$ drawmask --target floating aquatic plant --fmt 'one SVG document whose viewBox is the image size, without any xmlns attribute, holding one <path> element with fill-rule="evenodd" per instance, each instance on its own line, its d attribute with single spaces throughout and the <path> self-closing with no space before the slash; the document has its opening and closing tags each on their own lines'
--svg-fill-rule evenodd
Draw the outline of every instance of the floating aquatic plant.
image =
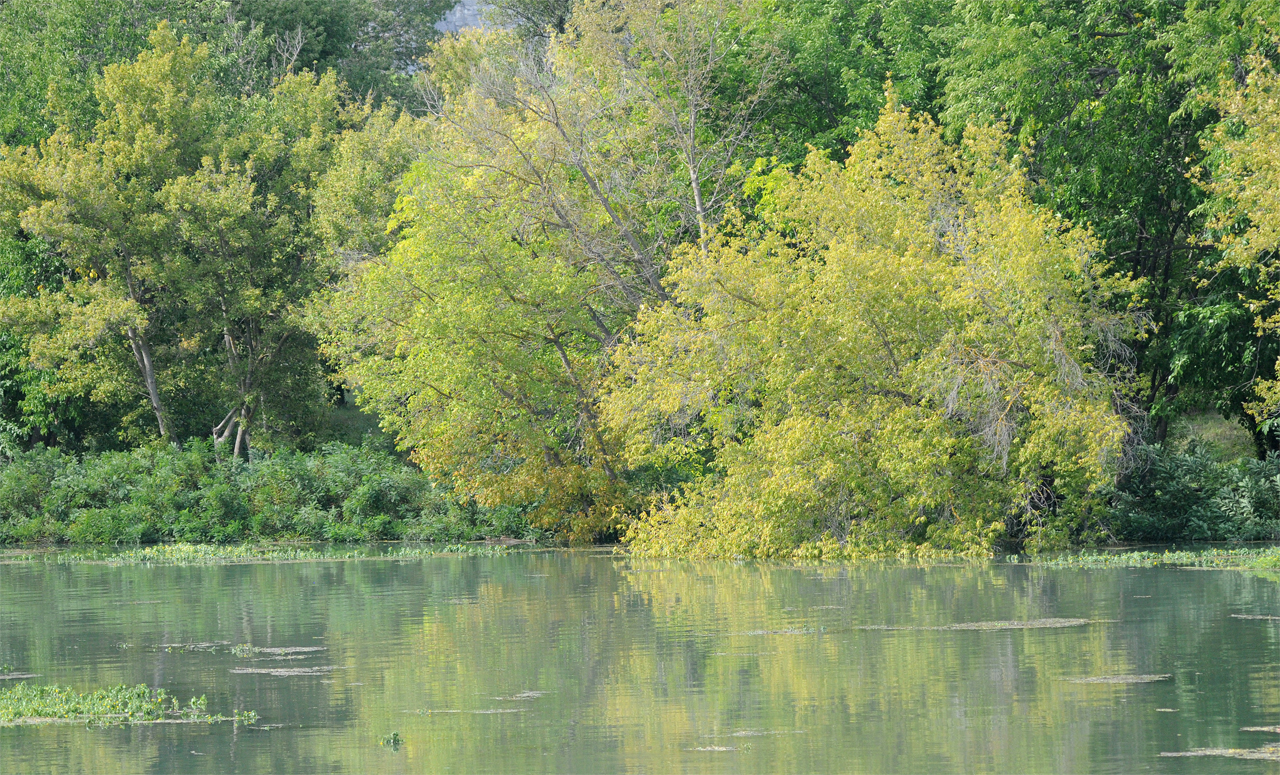
<svg viewBox="0 0 1280 775">
<path fill-rule="evenodd" d="M 258 674 L 282 677 L 324 675 L 334 670 L 336 666 L 316 666 L 312 667 L 285 668 L 281 667 L 261 668 L 246 667 L 242 668 L 234 668 L 229 671 L 233 674 Z"/>
<path fill-rule="evenodd" d="M 175 543 L 132 548 L 121 551 L 96 550 L 43 553 L 4 558 L 4 562 L 42 562 L 59 565 L 104 564 L 112 566 L 134 565 L 185 566 L 285 562 L 375 560 L 403 560 L 453 555 L 492 557 L 510 554 L 513 548 L 499 544 L 475 543 L 398 545 L 385 548 L 381 546 L 361 546 L 357 547 L 255 544 L 230 545 Z"/>
<path fill-rule="evenodd" d="M 1032 564 L 1050 567 L 1081 568 L 1123 568 L 1178 567 L 1263 570 L 1280 568 L 1280 547 L 1244 547 L 1228 549 L 1212 549 L 1199 551 L 1185 550 L 1114 552 L 1086 552 L 1032 560 Z"/>
<path fill-rule="evenodd" d="M 231 653 L 240 657 L 246 657 L 256 654 L 270 654 L 279 656 L 290 655 L 308 655 L 328 650 L 326 646 L 301 646 L 279 647 L 256 647 L 249 644 L 239 644 L 230 649 Z"/>
<path fill-rule="evenodd" d="M 82 721 L 103 725 L 118 724 L 234 721 L 251 724 L 258 720 L 255 711 L 238 711 L 230 716 L 208 714 L 206 697 L 192 698 L 185 706 L 163 689 L 153 689 L 144 684 L 133 686 L 123 684 L 82 694 L 69 687 L 32 685 L 24 682 L 7 689 L 0 689 L 0 725 L 35 724 Z"/>
<path fill-rule="evenodd" d="M 508 697 L 496 697 L 493 699 L 509 701 L 521 701 L 537 699 L 549 693 L 545 691 L 533 690 L 526 690 Z"/>
<path fill-rule="evenodd" d="M 1095 620 L 1071 618 L 1045 618 L 1025 621 L 989 621 L 960 623 L 937 626 L 911 626 L 869 625 L 859 626 L 852 628 L 859 630 L 890 631 L 956 631 L 969 630 L 990 631 L 1036 629 L 1050 629 L 1083 626 L 1091 623 Z"/>
<path fill-rule="evenodd" d="M 131 549 L 106 557 L 104 562 L 109 565 L 187 565 L 220 564 L 247 562 L 269 562 L 332 559 L 353 559 L 361 554 L 356 550 L 321 551 L 310 547 L 294 546 L 234 545 L 214 545 L 177 543 L 156 545 Z"/>
<path fill-rule="evenodd" d="M 1223 748 L 1198 748 L 1183 752 L 1161 752 L 1160 757 L 1218 757 L 1264 761 L 1280 761 L 1280 743 L 1273 743 L 1256 748 L 1249 749 Z"/>
<path fill-rule="evenodd" d="M 217 641 L 213 642 L 187 643 L 167 643 L 159 644 L 156 648 L 169 653 L 182 652 L 201 652 L 216 653 L 219 648 L 230 645 L 230 641 Z"/>
<path fill-rule="evenodd" d="M 1138 674 L 1136 675 L 1116 675 L 1083 677 L 1065 679 L 1072 683 L 1085 684 L 1128 684 L 1151 683 L 1169 680 L 1173 676 L 1169 674 Z"/>
</svg>

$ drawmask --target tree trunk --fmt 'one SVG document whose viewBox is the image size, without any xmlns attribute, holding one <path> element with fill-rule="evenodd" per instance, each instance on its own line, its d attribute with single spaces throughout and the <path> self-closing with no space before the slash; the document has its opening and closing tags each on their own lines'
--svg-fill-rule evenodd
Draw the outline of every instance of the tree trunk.
<svg viewBox="0 0 1280 775">
<path fill-rule="evenodd" d="M 131 325 L 127 329 L 127 335 L 134 355 L 146 385 L 150 402 L 156 417 L 161 436 L 168 441 L 174 440 L 166 418 L 166 414 L 160 394 L 153 361 L 148 342 L 140 330 Z"/>
<path fill-rule="evenodd" d="M 246 461 L 249 459 L 251 423 L 255 410 L 246 403 L 242 403 L 233 453 L 234 457 L 243 457 Z"/>
</svg>

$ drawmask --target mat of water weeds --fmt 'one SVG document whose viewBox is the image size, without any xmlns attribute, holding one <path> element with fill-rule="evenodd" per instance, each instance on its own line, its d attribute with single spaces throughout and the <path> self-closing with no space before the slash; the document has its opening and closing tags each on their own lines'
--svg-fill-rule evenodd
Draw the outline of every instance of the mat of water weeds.
<svg viewBox="0 0 1280 775">
<path fill-rule="evenodd" d="M 354 546 L 332 545 L 293 545 L 251 544 L 233 545 L 176 543 L 120 549 L 100 549 L 56 551 L 16 551 L 0 554 L 0 563 L 40 563 L 66 565 L 99 564 L 114 566 L 127 565 L 176 565 L 180 566 L 363 560 L 408 560 L 440 556 L 501 556 L 514 551 L 511 547 L 499 544 L 370 544 Z"/>
<path fill-rule="evenodd" d="M 0 689 L 0 725 L 6 726 L 77 722 L 99 725 L 173 723 L 213 723 L 225 721 L 251 724 L 256 722 L 258 716 L 252 711 L 236 711 L 228 715 L 209 714 L 205 695 L 190 699 L 185 705 L 162 689 L 154 689 L 144 684 L 112 686 L 83 693 L 69 687 L 23 683 Z"/>
</svg>

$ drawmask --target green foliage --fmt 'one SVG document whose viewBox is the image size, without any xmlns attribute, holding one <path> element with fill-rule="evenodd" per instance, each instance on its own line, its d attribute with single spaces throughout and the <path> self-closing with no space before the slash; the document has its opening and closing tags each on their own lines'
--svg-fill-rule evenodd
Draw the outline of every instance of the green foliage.
<svg viewBox="0 0 1280 775">
<path fill-rule="evenodd" d="M 33 367 L 24 339 L 19 333 L 7 328 L 0 328 L 0 453 L 9 454 L 35 441 L 42 441 L 75 447 L 105 442 L 109 445 L 114 440 L 113 425 L 121 419 L 118 412 L 95 410 L 87 394 L 70 394 L 58 386 L 56 373 L 50 369 Z M 39 239 L 0 238 L 0 297 L 33 298 L 44 290 L 61 288 L 64 265 Z"/>
<path fill-rule="evenodd" d="M 490 10 L 505 27 L 440 38 L 433 27 L 450 0 L 12 0 L 0 3 L 0 453 L 15 459 L 0 477 L 3 541 L 226 542 L 250 535 L 342 541 L 387 537 L 468 538 L 480 529 L 526 535 L 529 521 L 574 541 L 617 539 L 645 508 L 630 536 L 645 552 L 759 556 L 989 551 L 997 539 L 1043 547 L 1112 536 L 1249 538 L 1273 535 L 1272 462 L 1224 464 L 1192 451 L 1140 453 L 1141 465 L 1115 490 L 1119 439 L 1131 430 L 1159 443 L 1178 415 L 1210 409 L 1245 426 L 1261 459 L 1280 446 L 1277 101 L 1275 0 L 1168 2 L 1161 0 L 796 0 L 625 0 L 604 4 L 501 0 Z M 294 453 L 337 437 L 328 379 L 369 409 L 420 465 L 462 494 L 432 490 L 423 476 L 332 445 L 313 455 Z M 230 453 L 201 445 L 97 455 L 103 450 L 212 437 Z"/>
<path fill-rule="evenodd" d="M 1116 301 L 1140 307 L 1151 325 L 1132 342 L 1139 379 L 1131 396 L 1151 418 L 1151 436 L 1163 441 L 1169 422 L 1180 413 L 1210 406 L 1253 426 L 1247 407 L 1256 399 L 1256 379 L 1274 375 L 1276 337 L 1259 335 L 1242 323 L 1257 314 L 1257 303 L 1267 296 L 1255 273 L 1233 271 L 1221 261 L 1218 244 L 1204 240 L 1206 192 L 1190 174 L 1205 157 L 1200 141 L 1218 121 L 1218 106 L 1206 97 L 1216 93 L 1223 77 L 1243 83 L 1246 54 L 1256 47 L 1268 48 L 1280 8 L 1273 2 L 1180 2 L 1116 0 L 1005 2 L 1001 0 L 957 0 L 954 24 L 937 33 L 947 49 L 939 70 L 945 93 L 942 118 L 957 130 L 976 120 L 1008 120 L 1026 154 L 1037 197 L 1077 223 L 1090 223 L 1116 267 L 1140 281 L 1132 297 Z M 1259 430 L 1260 455 L 1277 441 Z"/>
<path fill-rule="evenodd" d="M 51 723 L 61 721 L 78 721 L 102 725 L 150 723 L 176 721 L 211 723 L 221 721 L 255 723 L 258 715 L 252 711 L 238 711 L 231 717 L 209 715 L 206 697 L 191 698 L 186 706 L 181 706 L 178 699 L 162 689 L 153 689 L 144 684 L 134 686 L 122 685 L 81 693 L 69 687 L 32 685 L 24 682 L 10 688 L 0 690 L 0 725 Z"/>
<path fill-rule="evenodd" d="M 107 65 L 133 58 L 147 46 L 147 37 L 158 21 L 167 19 L 183 33 L 206 37 L 225 19 L 225 4 L 208 0 L 140 0 L 133 2 L 95 2 L 91 0 L 12 0 L 0 6 L 0 144 L 33 144 L 48 136 L 59 124 L 87 130 L 96 118 L 95 80 Z"/>
<path fill-rule="evenodd" d="M 1259 339 L 1272 342 L 1280 328 L 1280 282 L 1274 262 L 1280 246 L 1280 197 L 1275 193 L 1280 176 L 1280 78 L 1273 64 L 1257 52 L 1239 62 L 1235 81 L 1224 83 L 1212 103 L 1226 118 L 1204 142 L 1212 152 L 1203 184 L 1215 198 L 1203 208 L 1211 214 L 1208 225 L 1223 253 L 1220 269 L 1254 279 L 1261 292 L 1249 298 L 1249 308 Z M 1259 432 L 1275 438 L 1276 420 L 1280 418 L 1280 382 L 1276 381 L 1276 348 L 1272 346 L 1257 354 L 1260 367 L 1250 384 L 1255 393 L 1246 406 L 1249 422 L 1255 422 Z"/>
<path fill-rule="evenodd" d="M 773 6 L 767 37 L 753 41 L 753 45 L 777 45 L 785 55 L 786 66 L 761 122 L 768 151 L 787 163 L 802 163 L 809 145 L 841 155 L 857 138 L 860 130 L 872 128 L 884 103 L 884 82 L 891 77 L 901 103 L 926 113 L 934 109 L 942 94 L 936 68 L 945 50 L 937 34 L 952 22 L 954 0 L 857 0 L 837 3 L 826 0 L 801 0 Z"/>
<path fill-rule="evenodd" d="M 433 25 L 456 4 L 455 0 L 235 0 L 234 13 L 237 18 L 256 26 L 274 48 L 268 56 L 273 71 L 277 73 L 293 68 L 336 73 L 359 94 L 395 99 L 403 104 L 413 99 L 412 74 L 430 43 L 440 35 Z"/>
<path fill-rule="evenodd" d="M 1089 552 L 1037 558 L 1032 562 L 1036 565 L 1051 567 L 1089 568 L 1127 568 L 1178 567 L 1264 570 L 1280 568 L 1280 550 L 1275 547 L 1264 548 L 1202 549 L 1153 551 Z"/>
<path fill-rule="evenodd" d="M 489 536 L 536 537 L 520 510 L 513 508 L 482 509 L 452 497 L 450 493 L 392 455 L 374 448 L 330 444 L 314 454 L 285 451 L 250 462 L 217 459 L 208 442 L 194 441 L 182 449 L 164 447 L 75 457 L 44 447 L 17 454 L 0 472 L 0 544 L 53 541 L 92 545 L 170 541 L 203 543 L 278 538 L 341 541 L 396 539 L 463 541 Z"/>
<path fill-rule="evenodd" d="M 209 47 L 212 68 L 222 91 L 232 95 L 268 92 L 275 80 L 293 71 L 334 72 L 362 95 L 393 99 L 403 104 L 414 99 L 413 73 L 431 41 L 439 37 L 434 25 L 453 4 L 453 0 L 132 0 L 128 2 L 97 2 L 93 0 L 10 0 L 0 5 L 0 145 L 34 145 L 63 125 L 84 133 L 93 126 L 101 106 L 94 87 L 107 66 L 133 59 L 148 47 L 148 34 L 164 20 L 179 34 Z"/>
<path fill-rule="evenodd" d="M 1116 539 L 1128 542 L 1250 541 L 1280 539 L 1280 456 L 1272 455 L 1263 460 L 1249 459 L 1223 462 L 1202 445 L 1193 443 L 1181 451 L 1157 447 L 1140 447 L 1134 467 L 1120 482 L 1113 496 L 1109 525 Z"/>
<path fill-rule="evenodd" d="M 545 53 L 532 51 L 508 31 L 473 33 L 443 41 L 428 63 L 439 101 L 417 163 L 406 177 L 391 227 L 399 238 L 387 252 L 352 268 L 349 283 L 318 300 L 313 316 L 326 353 L 366 407 L 373 409 L 419 463 L 490 504 L 536 504 L 538 522 L 578 541 L 615 536 L 619 518 L 633 507 L 626 476 L 601 430 L 596 408 L 607 357 L 640 306 L 667 298 L 661 270 L 673 245 L 701 236 L 718 220 L 741 175 L 753 119 L 776 72 L 772 49 L 744 47 L 750 33 L 766 23 L 759 4 L 706 0 L 669 8 L 651 0 L 582 8 L 564 36 L 554 36 Z M 378 242 L 366 238 L 352 253 L 380 249 Z"/>
<path fill-rule="evenodd" d="M 149 405 L 160 437 L 170 441 L 212 433 L 220 441 L 234 440 L 234 454 L 247 455 L 251 428 L 264 427 L 285 438 L 305 435 L 314 427 L 326 393 L 313 339 L 299 325 L 297 313 L 303 301 L 326 281 L 331 268 L 311 223 L 312 195 L 342 135 L 370 116 L 365 106 L 349 106 L 336 76 L 286 75 L 266 95 L 220 95 L 209 48 L 178 37 L 164 22 L 151 34 L 151 46 L 133 61 L 107 66 L 96 92 L 104 114 L 85 139 L 65 124 L 38 146 L 0 153 L 0 211 L 49 243 L 63 263 L 64 283 L 27 296 L 10 295 L 0 306 L 13 329 L 20 332 L 32 363 L 53 373 L 62 398 L 87 395 L 98 404 L 132 404 L 134 420 Z M 145 426 L 132 429 L 140 441 L 151 435 Z"/>
</svg>

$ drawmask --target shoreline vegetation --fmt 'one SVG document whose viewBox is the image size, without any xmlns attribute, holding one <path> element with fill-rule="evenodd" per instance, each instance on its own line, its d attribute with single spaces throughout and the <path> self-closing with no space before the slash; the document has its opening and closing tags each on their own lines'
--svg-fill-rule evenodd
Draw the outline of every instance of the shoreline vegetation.
<svg viewBox="0 0 1280 775">
<path fill-rule="evenodd" d="M 441 557 L 504 557 L 520 552 L 554 550 L 528 542 L 479 541 L 454 544 L 419 544 L 411 542 L 387 542 L 352 546 L 315 543 L 234 544 L 159 544 L 150 546 L 101 548 L 87 550 L 65 547 L 0 549 L 0 564 L 29 564 L 131 566 L 199 566 L 350 561 L 402 561 Z M 1180 548 L 1085 550 L 1051 552 L 1040 555 L 1011 555 L 980 557 L 969 555 L 938 555 L 928 558 L 889 554 L 851 559 L 800 559 L 805 564 L 834 566 L 865 564 L 881 564 L 917 566 L 996 563 L 1051 568 L 1098 569 L 1121 568 L 1171 568 L 1236 570 L 1280 570 L 1280 545 L 1242 546 L 1205 545 Z M 618 558 L 631 557 L 622 546 L 613 548 Z M 727 558 L 722 561 L 742 562 L 747 558 Z"/>
<path fill-rule="evenodd" d="M 482 28 L 440 32 L 448 0 L 350 0 L 327 4 L 242 0 L 149 0 L 133 4 L 11 0 L 1 3 L 0 180 L 0 545 L 147 546 L 120 554 L 149 564 L 313 559 L 308 548 L 247 549 L 260 541 L 407 542 L 456 547 L 496 538 L 560 545 L 622 544 L 635 556 L 796 560 L 984 557 L 1114 545 L 1280 541 L 1280 37 L 1280 3 L 1052 2 L 823 0 L 496 0 Z M 1226 553 L 1209 562 L 1270 564 L 1269 555 Z M 1127 563 L 1178 564 L 1184 560 L 1133 554 Z"/>
<path fill-rule="evenodd" d="M 361 546 L 293 543 L 289 544 L 159 544 L 129 548 L 103 548 L 86 551 L 63 547 L 35 550 L 0 551 L 0 564 L 37 563 L 64 565 L 96 564 L 111 566 L 137 565 L 154 566 L 185 566 L 368 560 L 405 560 L 444 556 L 470 556 L 493 557 L 510 554 L 514 549 L 510 544 L 483 542 L 461 544 L 389 544 Z"/>
<path fill-rule="evenodd" d="M 209 442 L 195 439 L 181 448 L 161 447 L 74 456 L 55 449 L 36 449 L 15 454 L 0 469 L 0 545 L 41 543 L 83 545 L 159 544 L 154 551 L 164 553 L 166 544 L 219 544 L 279 540 L 302 540 L 348 543 L 385 540 L 407 540 L 422 543 L 457 544 L 485 538 L 537 541 L 545 534 L 531 527 L 519 507 L 485 508 L 457 497 L 396 456 L 369 443 L 360 447 L 333 442 L 310 454 L 287 450 L 248 461 L 218 456 Z"/>
<path fill-rule="evenodd" d="M 78 561 L 59 551 L 57 562 L 98 561 L 117 563 L 184 564 L 361 558 L 372 550 L 341 545 L 396 542 L 404 545 L 390 551 L 407 557 L 445 553 L 494 554 L 519 545 L 564 546 L 564 535 L 534 526 L 530 507 L 484 507 L 442 485 L 371 440 L 358 447 L 332 441 L 314 452 L 255 453 L 253 459 L 220 458 L 209 442 L 195 439 L 182 448 L 167 446 L 81 455 L 40 448 L 14 454 L 0 469 L 0 547 L 77 547 L 90 552 Z M 1223 461 L 1212 448 L 1193 440 L 1179 451 L 1146 450 L 1142 470 L 1125 478 L 1105 495 L 1111 505 L 1104 519 L 1117 543 L 1202 544 L 1275 540 L 1280 534 L 1280 459 Z M 807 546 L 775 559 L 878 559 L 908 556 L 923 560 L 1006 555 L 1026 548 L 987 545 L 982 552 L 931 550 L 890 542 L 881 545 Z M 1044 561 L 1102 568 L 1106 563 L 1185 564 L 1193 562 L 1140 552 L 1086 553 Z M 1242 562 L 1268 562 L 1244 548 L 1208 551 L 1215 557 L 1240 557 Z"/>
</svg>

